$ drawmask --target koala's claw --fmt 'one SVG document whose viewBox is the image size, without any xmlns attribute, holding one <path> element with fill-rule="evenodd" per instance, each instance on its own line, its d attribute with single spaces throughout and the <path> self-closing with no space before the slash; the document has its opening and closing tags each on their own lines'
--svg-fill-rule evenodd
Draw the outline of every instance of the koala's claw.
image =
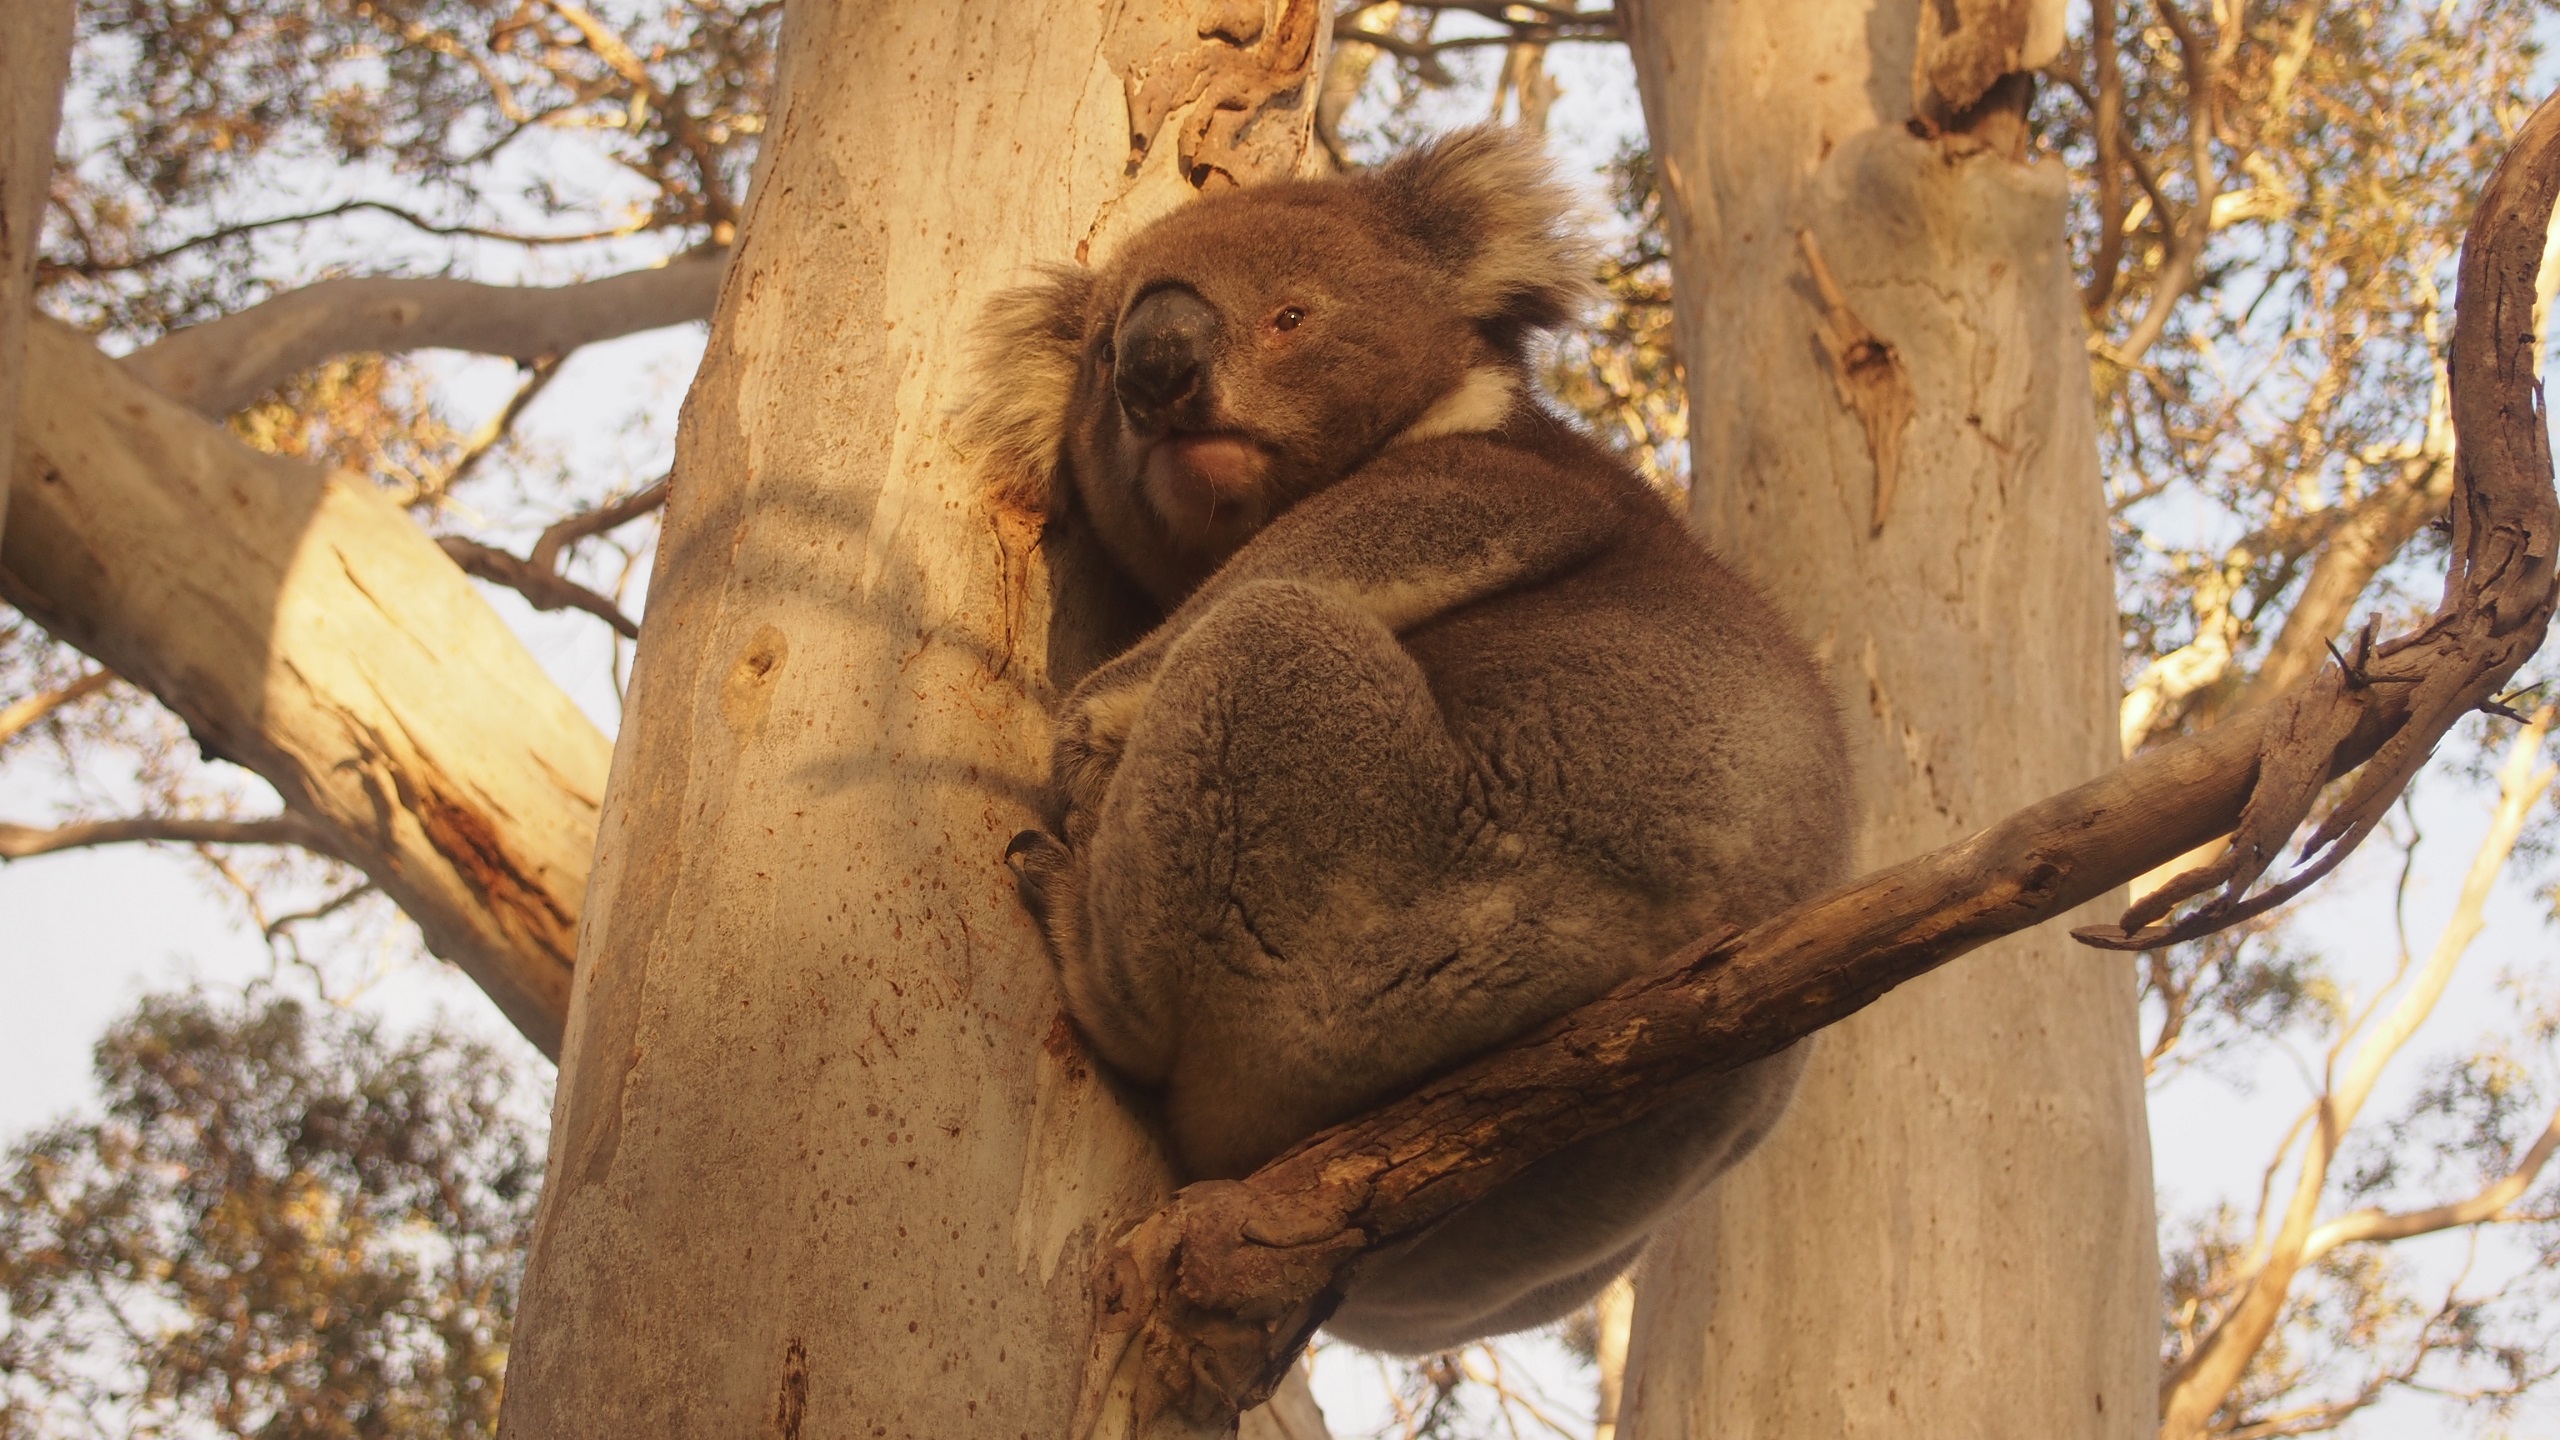
<svg viewBox="0 0 2560 1440">
<path fill-rule="evenodd" d="M 1004 853 L 1004 861 L 1014 877 L 1021 902 L 1034 919 L 1046 923 L 1050 910 L 1048 891 L 1052 878 L 1065 868 L 1070 853 L 1055 838 L 1040 830 L 1024 830 L 1011 838 Z"/>
</svg>

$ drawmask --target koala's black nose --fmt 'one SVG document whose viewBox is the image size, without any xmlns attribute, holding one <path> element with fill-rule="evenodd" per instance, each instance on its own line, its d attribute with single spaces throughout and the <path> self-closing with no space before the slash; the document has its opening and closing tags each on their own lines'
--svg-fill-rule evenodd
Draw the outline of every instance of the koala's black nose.
<svg viewBox="0 0 2560 1440">
<path fill-rule="evenodd" d="M 1216 312 L 1190 290 L 1169 287 L 1147 295 L 1123 319 L 1116 338 L 1117 366 L 1114 378 L 1115 391 L 1133 420 L 1148 427 L 1161 422 L 1165 413 L 1199 391 L 1218 326 Z"/>
</svg>

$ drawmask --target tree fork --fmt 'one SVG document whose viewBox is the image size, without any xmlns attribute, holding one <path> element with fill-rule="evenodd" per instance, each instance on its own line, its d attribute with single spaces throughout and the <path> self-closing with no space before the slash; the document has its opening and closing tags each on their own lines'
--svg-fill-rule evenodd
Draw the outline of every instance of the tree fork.
<svg viewBox="0 0 2560 1440">
<path fill-rule="evenodd" d="M 1195 1183 L 1126 1235 L 1098 1267 L 1098 1321 L 1073 1434 L 1165 1437 L 1223 1433 L 1239 1409 L 1269 1394 L 1368 1251 L 1415 1235 L 1555 1150 L 1635 1118 L 1675 1082 L 1759 1060 L 1981 944 L 2047 920 L 2217 836 L 2239 832 L 2223 863 L 2179 877 L 2111 926 L 2079 933 L 2104 948 L 2145 948 L 2226 925 L 2295 892 L 2353 848 L 2460 716 L 2486 705 L 2539 645 L 2554 610 L 2555 501 L 2531 316 L 2546 227 L 2560 183 L 2560 100 L 2539 108 L 2488 185 L 2464 247 L 2451 367 L 2458 452 L 2453 560 L 2439 612 L 2420 629 L 2333 664 L 2276 701 L 2020 811 L 1971 837 L 1862 879 L 1739 934 L 1705 938 L 1644 978 L 1381 1110 L 1318 1135 L 1242 1180 Z M 2246 896 L 2330 780 L 2354 774 L 2350 792 L 2307 842 L 2298 873 L 2257 896 Z M 2154 925 L 2173 905 L 2220 887 L 2176 925 Z"/>
</svg>

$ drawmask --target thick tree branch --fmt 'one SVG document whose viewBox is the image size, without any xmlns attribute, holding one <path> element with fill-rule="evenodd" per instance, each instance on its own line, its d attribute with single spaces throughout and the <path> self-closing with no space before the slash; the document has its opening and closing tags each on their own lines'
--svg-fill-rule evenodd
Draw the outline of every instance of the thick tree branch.
<svg viewBox="0 0 2560 1440">
<path fill-rule="evenodd" d="M 725 254 L 681 258 L 662 267 L 556 287 L 505 287 L 441 278 L 383 278 L 324 280 L 217 320 L 176 332 L 124 358 L 127 368 L 146 383 L 206 416 L 218 418 L 240 409 L 294 376 L 338 354 L 435 348 L 455 349 L 531 362 L 565 355 L 585 344 L 708 317 L 726 269 Z"/>
<path fill-rule="evenodd" d="M 1243 1180 L 1196 1183 L 1126 1235 L 1102 1263 L 1098 1321 L 1073 1433 L 1184 1436 L 1222 1433 L 1240 1408 L 1268 1394 L 1365 1252 L 1418 1233 L 1558 1148 L 1629 1121 L 1678 1081 L 1760 1059 L 1982 943 L 2054 917 L 2237 825 L 2242 833 L 2218 873 L 2184 877 L 2096 939 L 2145 944 L 2150 920 L 2215 883 L 2226 887 L 2192 922 L 2210 927 L 2251 912 L 2239 901 L 2332 778 L 2356 771 L 2348 796 L 2305 848 L 2314 855 L 2351 848 L 2453 722 L 2492 696 L 2538 645 L 2552 616 L 2560 508 L 2554 499 L 2530 317 L 2545 225 L 2560 187 L 2560 106 L 2543 106 L 2485 192 L 2464 258 L 2452 367 L 2461 462 L 2452 571 L 2440 611 L 2425 627 L 2360 656 L 2352 674 L 2333 667 L 2286 699 L 2133 759 L 2117 771 L 2032 806 L 1968 839 L 1865 878 L 1741 934 L 1704 940 L 1641 980 L 1377 1112 L 1319 1135 Z"/>
<path fill-rule="evenodd" d="M 334 841 L 321 826 L 291 811 L 251 820 L 209 819 L 145 816 L 113 820 L 74 822 L 46 829 L 0 822 L 0 860 L 19 860 L 61 851 L 122 843 L 152 842 L 193 844 L 292 845 L 335 857 Z"/>
<path fill-rule="evenodd" d="M 251 768 L 329 839 L 320 847 L 359 867 L 418 923 L 431 949 L 463 967 L 536 1044 L 555 1054 L 565 1020 L 574 944 L 610 747 L 446 556 L 368 481 L 261 454 L 150 389 L 67 328 L 41 320 L 29 330 L 30 369 L 9 528 L 0 541 L 0 597 L 176 711 L 208 752 Z"/>
</svg>

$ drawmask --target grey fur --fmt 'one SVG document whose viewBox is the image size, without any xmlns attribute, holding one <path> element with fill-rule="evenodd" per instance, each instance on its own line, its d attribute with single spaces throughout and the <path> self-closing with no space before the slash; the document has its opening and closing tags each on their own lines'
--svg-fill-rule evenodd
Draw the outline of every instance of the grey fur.
<svg viewBox="0 0 2560 1440">
<path fill-rule="evenodd" d="M 1367 175 L 1285 184 L 1199 201 L 1141 233 L 1105 268 L 1014 296 L 991 325 L 989 387 L 1067 397 L 1053 416 L 1007 400 L 972 408 L 977 433 L 1167 616 L 1144 639 L 1082 678 L 1059 711 L 1054 833 L 1022 836 L 1011 859 L 1050 938 L 1072 1015 L 1107 1063 L 1162 1092 L 1170 1137 L 1189 1176 L 1233 1176 L 1639 974 L 1700 933 L 1759 920 L 1842 879 L 1850 825 L 1847 761 L 1832 700 L 1813 663 L 1763 598 L 1705 553 L 1666 506 L 1602 446 L 1528 399 L 1527 338 L 1576 310 L 1584 262 L 1564 194 L 1526 145 L 1480 130 Z M 1794 1089 L 1801 1049 L 1689 1090 L 1642 1120 L 1554 1156 L 1426 1235 L 1360 1268 L 1329 1327 L 1356 1344 L 1416 1353 L 1558 1318 L 1630 1263 L 1655 1225 L 1767 1134 Z M 1142 301 L 1171 287 L 1208 305 L 1181 305 L 1193 390 L 1163 403 L 1179 436 L 1231 438 L 1191 450 L 1129 421 L 1151 409 L 1110 348 Z"/>
</svg>

